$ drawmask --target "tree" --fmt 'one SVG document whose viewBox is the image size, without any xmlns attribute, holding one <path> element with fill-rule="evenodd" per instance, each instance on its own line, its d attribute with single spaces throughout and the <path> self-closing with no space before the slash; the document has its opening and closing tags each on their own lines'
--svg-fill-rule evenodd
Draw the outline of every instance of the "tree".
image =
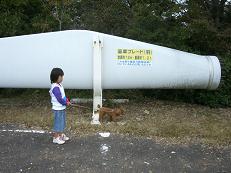
<svg viewBox="0 0 231 173">
<path fill-rule="evenodd" d="M 83 0 L 81 4 L 82 13 L 80 17 L 81 19 L 82 24 L 82 28 L 88 29 L 101 32 L 107 33 L 109 34 L 122 36 L 126 33 L 129 26 L 131 14 L 131 12 L 129 8 L 124 1 L 120 0 L 115 0 L 111 1 L 105 0 L 99 0 L 93 1 L 87 0 Z"/>
</svg>

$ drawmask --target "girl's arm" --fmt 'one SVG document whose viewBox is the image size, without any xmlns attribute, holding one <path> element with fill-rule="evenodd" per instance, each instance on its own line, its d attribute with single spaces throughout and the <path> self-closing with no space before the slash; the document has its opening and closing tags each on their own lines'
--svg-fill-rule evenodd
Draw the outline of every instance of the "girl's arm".
<svg viewBox="0 0 231 173">
<path fill-rule="evenodd" d="M 55 96 L 59 103 L 63 105 L 67 105 L 67 98 L 66 97 L 62 98 L 62 97 L 59 87 L 54 87 L 52 91 L 52 92 Z"/>
</svg>

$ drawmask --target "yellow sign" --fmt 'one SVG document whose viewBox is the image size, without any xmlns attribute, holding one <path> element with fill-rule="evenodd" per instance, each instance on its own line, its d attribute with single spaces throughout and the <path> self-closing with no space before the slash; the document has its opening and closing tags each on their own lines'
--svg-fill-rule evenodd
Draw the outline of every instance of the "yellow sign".
<svg viewBox="0 0 231 173">
<path fill-rule="evenodd" d="M 115 59 L 119 60 L 119 65 L 132 65 L 145 66 L 149 66 L 151 65 L 152 57 L 152 50 L 150 49 L 118 49 L 117 52 L 117 58 Z"/>
</svg>

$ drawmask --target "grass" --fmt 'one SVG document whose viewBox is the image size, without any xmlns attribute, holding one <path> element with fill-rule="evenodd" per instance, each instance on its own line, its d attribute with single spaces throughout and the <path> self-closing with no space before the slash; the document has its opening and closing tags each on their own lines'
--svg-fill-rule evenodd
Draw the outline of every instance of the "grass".
<svg viewBox="0 0 231 173">
<path fill-rule="evenodd" d="M 123 105 L 125 111 L 125 115 L 121 120 L 116 123 L 108 123 L 106 122 L 100 126 L 90 124 L 92 114 L 91 110 L 87 110 L 71 107 L 67 109 L 67 130 L 71 132 L 71 134 L 76 136 L 92 134 L 102 131 L 106 131 L 118 134 L 129 135 L 140 137 L 146 137 L 157 140 L 163 140 L 170 143 L 198 143 L 215 146 L 230 146 L 231 142 L 231 108 L 211 108 L 203 106 L 183 103 L 155 100 L 144 100 L 142 101 L 132 101 Z M 51 130 L 53 121 L 52 114 L 48 97 L 43 98 L 37 97 L 27 100 L 18 97 L 16 98 L 0 98 L 0 123 L 19 123 L 31 128 L 41 128 L 47 130 Z M 84 105 L 90 107 L 92 105 Z"/>
</svg>

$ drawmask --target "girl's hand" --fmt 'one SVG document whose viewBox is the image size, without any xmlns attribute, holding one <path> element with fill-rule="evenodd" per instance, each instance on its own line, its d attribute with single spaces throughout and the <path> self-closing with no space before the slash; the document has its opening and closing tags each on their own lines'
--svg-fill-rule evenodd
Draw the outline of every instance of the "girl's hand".
<svg viewBox="0 0 231 173">
<path fill-rule="evenodd" d="M 71 103 L 69 99 L 67 98 L 66 97 L 67 106 L 71 105 Z"/>
</svg>

